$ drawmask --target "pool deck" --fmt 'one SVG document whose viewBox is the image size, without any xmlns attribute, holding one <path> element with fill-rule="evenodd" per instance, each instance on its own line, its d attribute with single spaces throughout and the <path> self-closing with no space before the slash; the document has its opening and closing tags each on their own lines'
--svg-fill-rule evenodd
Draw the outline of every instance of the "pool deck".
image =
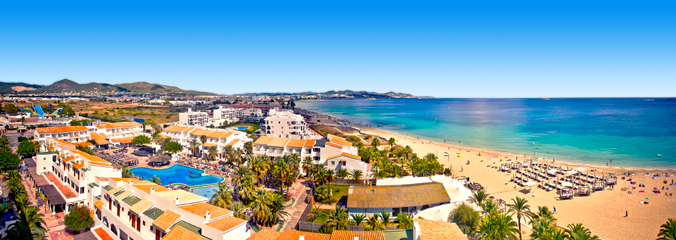
<svg viewBox="0 0 676 240">
<path fill-rule="evenodd" d="M 219 176 L 223 178 L 221 181 L 214 183 L 189 186 L 187 184 L 181 183 L 173 183 L 173 185 L 182 185 L 187 186 L 191 188 L 195 188 L 204 187 L 215 185 L 225 182 L 227 182 L 229 178 L 226 176 L 218 174 L 214 174 L 206 173 L 209 171 L 204 170 L 178 163 L 175 161 L 171 160 L 169 165 L 158 167 L 149 166 L 144 161 L 142 165 L 141 163 L 138 165 L 130 168 L 130 169 L 141 168 L 145 168 L 153 170 L 157 170 L 166 169 L 173 167 L 175 165 L 179 165 L 190 168 L 196 169 L 202 171 L 204 171 L 204 174 L 208 175 L 212 175 Z"/>
</svg>

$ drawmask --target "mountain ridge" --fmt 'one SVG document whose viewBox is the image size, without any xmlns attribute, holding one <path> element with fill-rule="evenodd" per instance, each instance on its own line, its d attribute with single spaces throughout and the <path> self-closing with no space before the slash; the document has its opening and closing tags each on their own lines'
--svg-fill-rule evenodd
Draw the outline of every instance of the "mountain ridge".
<svg viewBox="0 0 676 240">
<path fill-rule="evenodd" d="M 79 83 L 69 79 L 63 79 L 48 85 L 27 84 L 21 82 L 17 83 L 11 82 L 0 82 L 0 93 L 10 93 L 14 92 L 12 88 L 18 86 L 34 88 L 36 90 L 25 90 L 20 93 L 61 93 L 65 91 L 76 91 L 80 92 L 84 91 L 91 92 L 116 92 L 139 93 L 157 93 L 159 94 L 182 93 L 190 95 L 219 95 L 216 94 L 205 92 L 189 90 L 184 90 L 178 87 L 159 84 L 146 82 L 145 81 L 128 83 L 114 84 L 92 82 L 88 83 Z"/>
</svg>

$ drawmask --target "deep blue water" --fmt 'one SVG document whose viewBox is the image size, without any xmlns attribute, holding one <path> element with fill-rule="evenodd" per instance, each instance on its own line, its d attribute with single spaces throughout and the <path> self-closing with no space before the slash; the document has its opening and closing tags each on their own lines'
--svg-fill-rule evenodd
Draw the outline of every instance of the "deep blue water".
<svg viewBox="0 0 676 240">
<path fill-rule="evenodd" d="M 218 183 L 224 180 L 223 177 L 216 175 L 205 175 L 197 177 L 197 173 L 201 174 L 205 171 L 177 164 L 168 168 L 162 169 L 154 169 L 142 167 L 138 167 L 130 169 L 131 173 L 143 179 L 150 180 L 155 176 L 159 177 L 162 185 L 167 185 L 177 183 L 185 184 L 189 186 Z M 190 176 L 192 172 L 193 176 Z"/>
<path fill-rule="evenodd" d="M 456 145 L 531 155 L 536 152 L 539 157 L 553 158 L 567 161 L 602 165 L 612 159 L 615 166 L 666 167 L 676 167 L 676 101 L 660 97 L 648 102 L 643 98 L 572 98 L 547 100 L 537 99 L 417 99 L 347 100 L 298 101 L 296 106 L 328 114 L 362 124 L 375 126 L 379 124 L 390 125 L 402 124 L 406 127 L 382 127 L 382 129 L 408 135 Z"/>
</svg>

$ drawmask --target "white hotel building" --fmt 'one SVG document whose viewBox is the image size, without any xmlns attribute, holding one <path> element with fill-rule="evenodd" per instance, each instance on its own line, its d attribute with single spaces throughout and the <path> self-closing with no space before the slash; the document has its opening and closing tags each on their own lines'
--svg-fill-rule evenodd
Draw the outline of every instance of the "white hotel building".
<svg viewBox="0 0 676 240">
<path fill-rule="evenodd" d="M 193 112 L 189 107 L 188 112 L 180 113 L 179 114 L 179 124 L 186 126 L 204 126 L 208 124 L 209 122 L 209 114 L 205 112 Z"/>
<path fill-rule="evenodd" d="M 87 140 L 91 139 L 88 128 L 85 126 L 62 126 L 58 127 L 51 127 L 35 128 L 34 135 L 36 140 L 41 143 L 45 143 L 47 140 L 52 138 L 74 143 L 82 142 L 86 142 Z"/>
<path fill-rule="evenodd" d="M 264 120 L 264 125 L 265 134 L 271 137 L 301 139 L 316 139 L 321 137 L 308 128 L 304 118 L 301 115 L 295 114 L 290 110 L 280 110 L 276 108 L 270 110 L 267 117 Z"/>
<path fill-rule="evenodd" d="M 245 132 L 237 131 L 228 131 L 221 129 L 207 129 L 199 127 L 169 126 L 163 130 L 163 135 L 170 138 L 173 141 L 177 142 L 183 146 L 185 153 L 189 151 L 190 142 L 195 138 L 201 145 L 200 136 L 206 136 L 208 140 L 204 144 L 204 148 L 216 147 L 219 153 L 219 158 L 221 157 L 223 148 L 227 146 L 231 146 L 236 149 L 240 149 L 243 148 L 245 142 L 251 141 L 252 139 L 248 137 Z"/>
<path fill-rule="evenodd" d="M 301 160 L 307 157 L 312 157 L 315 164 L 321 164 L 326 166 L 326 168 L 336 171 L 342 169 L 347 169 L 348 171 L 357 170 L 361 170 L 366 176 L 371 169 L 370 164 L 363 162 L 358 155 L 358 149 L 352 146 L 350 142 L 337 136 L 329 135 L 327 139 L 308 139 L 304 140 L 284 138 L 279 138 L 263 136 L 254 142 L 254 148 L 253 153 L 256 155 L 266 155 L 272 158 L 280 157 L 289 154 L 298 154 Z"/>
<path fill-rule="evenodd" d="M 235 218 L 232 211 L 212 205 L 207 203 L 209 199 L 183 190 L 172 190 L 145 180 L 139 180 L 128 178 L 97 178 L 95 184 L 102 186 L 100 198 L 94 203 L 96 224 L 101 225 L 101 229 L 114 239 L 129 240 L 227 240 L 240 240 L 247 239 L 252 233 L 246 227 L 246 220 Z"/>
</svg>

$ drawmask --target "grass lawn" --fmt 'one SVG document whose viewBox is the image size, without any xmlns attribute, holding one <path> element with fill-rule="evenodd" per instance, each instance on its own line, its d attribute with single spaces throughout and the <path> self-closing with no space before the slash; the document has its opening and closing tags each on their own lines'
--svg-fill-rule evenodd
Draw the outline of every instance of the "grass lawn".
<svg viewBox="0 0 676 240">
<path fill-rule="evenodd" d="M 258 123 L 239 123 L 241 124 L 237 124 L 227 127 L 233 127 L 246 126 L 250 126 L 250 128 L 245 130 L 244 131 L 244 132 L 255 133 L 255 132 L 258 128 L 260 124 Z"/>
<path fill-rule="evenodd" d="M 348 185 L 335 185 L 327 184 L 319 187 L 327 187 L 331 189 L 333 194 L 331 198 L 328 199 L 320 202 L 328 204 L 333 204 L 339 202 L 347 202 L 347 195 L 349 187 Z"/>
<path fill-rule="evenodd" d="M 319 209 L 319 214 L 317 214 L 314 223 L 322 224 L 326 224 L 328 219 L 328 215 L 330 214 L 331 210 L 327 209 Z M 305 222 L 312 222 L 310 218 L 306 218 L 308 219 L 305 219 Z"/>
</svg>

